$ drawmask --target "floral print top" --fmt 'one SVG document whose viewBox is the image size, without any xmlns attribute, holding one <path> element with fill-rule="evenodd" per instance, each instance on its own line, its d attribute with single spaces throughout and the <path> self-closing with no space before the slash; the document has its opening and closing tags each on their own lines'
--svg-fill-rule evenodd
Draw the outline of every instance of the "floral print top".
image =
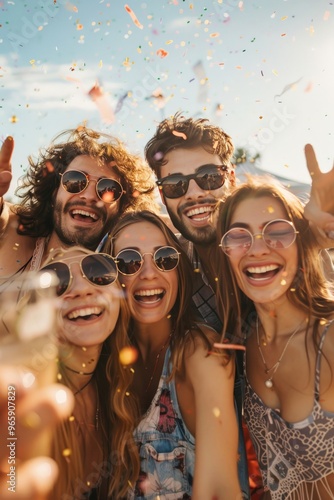
<svg viewBox="0 0 334 500">
<path fill-rule="evenodd" d="M 168 348 L 165 357 L 163 369 L 158 388 L 150 406 L 133 434 L 139 449 L 141 464 L 140 474 L 135 487 L 128 496 L 129 499 L 146 499 L 150 500 L 165 499 L 172 500 L 191 499 L 195 456 L 195 440 L 186 427 L 183 421 L 177 399 L 175 383 L 173 379 L 168 381 L 169 370 L 170 348 Z"/>
</svg>

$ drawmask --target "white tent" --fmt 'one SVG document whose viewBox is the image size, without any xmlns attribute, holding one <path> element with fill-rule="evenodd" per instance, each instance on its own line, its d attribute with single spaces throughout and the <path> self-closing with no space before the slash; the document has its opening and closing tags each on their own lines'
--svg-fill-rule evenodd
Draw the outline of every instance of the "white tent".
<svg viewBox="0 0 334 500">
<path fill-rule="evenodd" d="M 269 175 L 280 181 L 284 186 L 290 190 L 304 202 L 306 202 L 308 199 L 310 191 L 310 184 L 300 182 L 271 173 L 262 169 L 258 167 L 253 163 L 247 161 L 242 163 L 236 164 L 235 173 L 237 181 L 242 182 L 246 181 L 246 174 L 257 175 Z"/>
</svg>

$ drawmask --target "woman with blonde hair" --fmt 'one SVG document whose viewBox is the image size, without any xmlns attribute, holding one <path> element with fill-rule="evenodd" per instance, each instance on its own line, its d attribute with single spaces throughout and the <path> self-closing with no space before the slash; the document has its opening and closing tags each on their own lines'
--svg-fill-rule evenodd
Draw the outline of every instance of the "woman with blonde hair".
<svg viewBox="0 0 334 500">
<path fill-rule="evenodd" d="M 133 434 L 132 446 L 139 447 L 138 463 L 133 465 L 137 474 L 129 492 L 119 486 L 129 464 L 120 460 L 112 465 L 111 492 L 116 498 L 122 498 L 128 494 L 128 498 L 192 498 L 196 500 L 207 498 L 242 498 L 237 476 L 237 454 L 238 430 L 233 399 L 234 361 L 232 356 L 217 354 L 212 347 L 218 336 L 214 331 L 194 321 L 191 309 L 192 272 L 190 264 L 177 239 L 159 217 L 147 211 L 126 214 L 114 228 L 109 241 L 110 251 L 116 262 L 119 273 L 119 279 L 125 292 L 131 315 L 129 331 L 129 343 L 132 349 L 132 356 L 126 361 L 120 356 L 118 362 L 114 359 L 108 365 L 111 387 L 112 407 L 120 407 L 119 399 L 123 400 L 133 412 L 132 430 Z M 120 443 L 112 449 L 122 450 L 121 444 L 131 446 L 131 438 L 128 433 L 125 438 L 121 435 L 122 425 L 116 414 L 113 423 L 113 437 Z M 130 385 L 122 389 L 117 385 L 126 373 Z M 124 389 L 128 397 L 124 400 Z"/>
<path fill-rule="evenodd" d="M 318 247 L 307 220 L 303 217 L 303 206 L 295 196 L 278 183 L 262 177 L 253 178 L 237 188 L 221 208 L 217 234 L 220 248 L 216 247 L 210 260 L 212 264 L 212 282 L 216 284 L 220 304 L 225 318 L 224 333 L 247 346 L 244 361 L 245 380 L 244 415 L 254 446 L 262 473 L 266 492 L 263 498 L 278 499 L 328 500 L 334 498 L 334 380 L 333 376 L 334 356 L 334 299 L 332 285 L 325 279 Z"/>
<path fill-rule="evenodd" d="M 40 271 L 52 271 L 58 277 L 57 294 L 59 298 L 59 362 L 58 379 L 72 390 L 75 398 L 75 406 L 71 417 L 60 425 L 55 433 L 53 441 L 53 455 L 60 469 L 59 478 L 51 496 L 55 499 L 107 498 L 110 473 L 109 467 L 111 440 L 110 418 L 106 395 L 109 391 L 109 386 L 106 376 L 106 367 L 109 357 L 119 342 L 126 339 L 129 316 L 122 290 L 117 280 L 117 270 L 115 262 L 110 255 L 94 253 L 81 247 L 74 246 L 67 250 L 57 249 L 51 252 Z"/>
</svg>

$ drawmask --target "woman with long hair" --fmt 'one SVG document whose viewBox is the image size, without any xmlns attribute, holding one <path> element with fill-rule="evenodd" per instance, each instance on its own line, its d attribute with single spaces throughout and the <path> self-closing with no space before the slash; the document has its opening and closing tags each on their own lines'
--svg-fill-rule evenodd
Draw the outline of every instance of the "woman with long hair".
<svg viewBox="0 0 334 500">
<path fill-rule="evenodd" d="M 123 478 L 129 463 L 120 454 L 111 467 L 110 494 L 119 499 L 127 496 L 131 498 L 192 498 L 197 500 L 205 498 L 241 498 L 237 472 L 237 454 L 238 432 L 233 398 L 234 360 L 232 356 L 222 355 L 213 349 L 217 334 L 207 327 L 194 322 L 191 309 L 192 271 L 190 264 L 177 239 L 159 217 L 147 211 L 126 214 L 113 229 L 107 249 L 115 259 L 131 315 L 128 340 L 129 358 L 125 359 L 122 352 L 113 351 L 107 370 L 110 378 L 113 418 L 111 447 L 115 450 L 139 448 L 138 461 L 131 466 L 136 475 L 128 493 Z M 120 407 L 124 401 L 134 417 L 126 428 L 114 409 Z M 129 385 L 122 384 L 126 377 Z"/>
<path fill-rule="evenodd" d="M 246 351 L 244 358 L 245 381 L 244 414 L 262 472 L 266 492 L 264 498 L 325 500 L 334 498 L 334 380 L 333 376 L 334 356 L 334 298 L 331 284 L 324 278 L 322 262 L 318 247 L 307 220 L 303 217 L 303 207 L 300 201 L 280 184 L 263 177 L 253 178 L 237 188 L 221 208 L 217 234 L 220 245 L 211 257 L 212 269 L 212 282 L 216 283 L 218 297 L 225 320 L 224 333 L 240 343 L 245 341 Z"/>
<path fill-rule="evenodd" d="M 53 441 L 53 455 L 60 469 L 59 478 L 53 490 L 52 498 L 58 499 L 107 498 L 109 475 L 110 433 L 109 409 L 105 399 L 110 387 L 106 377 L 106 365 L 116 337 L 120 340 L 126 336 L 129 317 L 122 290 L 117 280 L 117 269 L 114 260 L 108 255 L 94 253 L 81 247 L 73 247 L 67 250 L 59 249 L 52 251 L 43 265 L 41 272 L 52 271 L 58 277 L 57 294 L 60 298 L 58 330 L 59 343 L 58 380 L 72 390 L 75 398 L 75 405 L 71 417 L 60 425 L 56 430 Z"/>
</svg>

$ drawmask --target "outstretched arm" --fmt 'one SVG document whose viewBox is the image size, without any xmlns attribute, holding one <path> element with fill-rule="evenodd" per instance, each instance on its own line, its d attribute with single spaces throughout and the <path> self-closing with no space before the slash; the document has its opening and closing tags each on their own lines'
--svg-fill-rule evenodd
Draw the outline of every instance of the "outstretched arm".
<svg viewBox="0 0 334 500">
<path fill-rule="evenodd" d="M 306 205 L 304 212 L 305 216 L 311 223 L 316 236 L 319 243 L 322 248 L 329 248 L 334 246 L 334 166 L 329 172 L 325 173 L 321 172 L 313 147 L 309 143 L 305 147 L 305 154 L 307 166 L 312 179 L 312 184 L 311 188 L 310 199 Z M 319 238 L 317 234 L 318 230 Z"/>
<path fill-rule="evenodd" d="M 49 456 L 36 456 L 35 449 L 36 441 L 43 437 L 45 432 L 54 432 L 55 426 L 68 417 L 73 409 L 74 403 L 73 395 L 65 386 L 58 384 L 49 385 L 42 388 L 37 388 L 33 386 L 27 389 L 23 383 L 22 374 L 14 366 L 0 366 L 0 426 L 2 435 L 0 439 L 0 499 L 5 500 L 16 498 L 23 500 L 44 500 L 48 498 L 58 474 L 58 466 Z M 9 422 L 14 422 L 14 412 L 15 414 L 15 439 L 7 439 Z M 15 412 L 10 407 L 14 407 L 13 401 L 15 391 Z"/>
<path fill-rule="evenodd" d="M 196 428 L 196 448 L 193 499 L 200 500 L 204 498 L 221 500 L 226 499 L 240 500 L 242 496 L 238 480 L 237 466 L 238 454 L 238 429 L 233 395 L 234 375 L 234 360 L 229 360 L 228 364 L 224 366 L 222 356 L 215 354 L 207 355 L 207 350 L 201 345 L 197 345 L 196 350 L 186 361 L 186 370 L 195 394 Z"/>
</svg>

